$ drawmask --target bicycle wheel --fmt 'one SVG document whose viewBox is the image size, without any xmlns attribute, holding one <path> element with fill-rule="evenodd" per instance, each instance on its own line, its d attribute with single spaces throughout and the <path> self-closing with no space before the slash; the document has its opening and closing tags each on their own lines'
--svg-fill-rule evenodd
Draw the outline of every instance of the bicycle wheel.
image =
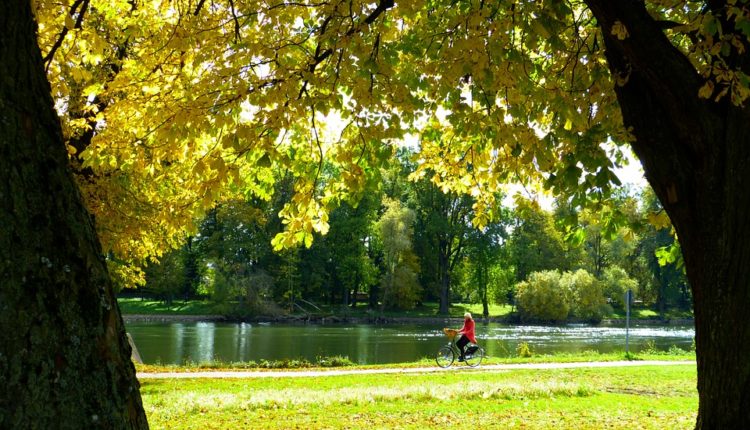
<svg viewBox="0 0 750 430">
<path fill-rule="evenodd" d="M 466 365 L 470 367 L 476 367 L 480 365 L 483 360 L 484 356 L 484 351 L 482 347 L 477 347 L 476 351 L 466 355 L 465 360 Z"/>
<path fill-rule="evenodd" d="M 447 345 L 441 347 L 438 351 L 436 355 L 436 362 L 439 367 L 444 368 L 450 367 L 454 361 L 455 357 L 455 353 L 451 347 Z"/>
</svg>

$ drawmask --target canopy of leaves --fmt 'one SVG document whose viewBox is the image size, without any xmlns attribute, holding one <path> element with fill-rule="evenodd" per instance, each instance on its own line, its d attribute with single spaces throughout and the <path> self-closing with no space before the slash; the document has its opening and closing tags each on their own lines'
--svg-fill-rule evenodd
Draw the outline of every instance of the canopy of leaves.
<svg viewBox="0 0 750 430">
<path fill-rule="evenodd" d="M 631 138 L 623 125 L 612 87 L 627 81 L 628 76 L 610 76 L 604 55 L 602 35 L 584 1 L 462 1 L 451 0 L 287 2 L 271 0 L 214 1 L 38 0 L 34 1 L 43 56 L 72 157 L 90 210 L 95 214 L 104 247 L 128 262 L 158 255 L 186 232 L 195 232 L 193 220 L 222 199 L 245 195 L 269 199 L 275 170 L 285 170 L 294 177 L 293 197 L 280 212 L 286 229 L 273 240 L 277 249 L 300 243 L 310 245 L 313 233 L 328 231 L 328 212 L 342 200 L 355 201 L 393 153 L 397 142 L 410 134 L 420 142 L 417 177 L 428 175 L 440 188 L 475 196 L 474 224 L 486 225 L 498 189 L 508 182 L 543 181 L 550 190 L 571 195 L 575 204 L 603 198 L 618 180 L 612 170 L 623 161 L 619 147 Z M 750 33 L 750 11 L 745 0 L 729 0 L 720 11 L 701 1 L 645 1 L 676 47 L 685 53 L 705 80 L 700 96 L 743 103 L 750 94 L 748 76 L 727 66 L 723 58 L 734 52 L 744 52 Z M 627 38 L 630 30 L 618 22 L 611 30 L 617 38 Z M 722 29 L 716 13 L 734 20 L 735 30 Z"/>
</svg>

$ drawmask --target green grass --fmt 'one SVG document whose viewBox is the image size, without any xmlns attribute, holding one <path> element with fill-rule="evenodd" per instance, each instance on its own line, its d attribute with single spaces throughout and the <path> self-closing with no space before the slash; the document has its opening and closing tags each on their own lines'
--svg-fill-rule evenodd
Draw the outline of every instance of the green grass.
<svg viewBox="0 0 750 430">
<path fill-rule="evenodd" d="M 688 429 L 693 427 L 697 410 L 696 375 L 695 366 L 678 366 L 593 369 L 522 370 L 491 372 L 466 372 L 459 370 L 427 374 L 354 375 L 311 378 L 298 377 L 243 379 L 142 380 L 141 392 L 152 429 L 303 429 L 378 428 L 418 429 L 441 428 L 526 429 Z"/>
<path fill-rule="evenodd" d="M 141 314 L 150 315 L 161 314 L 184 315 L 207 315 L 216 314 L 213 310 L 215 304 L 205 301 L 199 301 L 195 300 L 187 301 L 173 301 L 172 306 L 167 306 L 163 301 L 149 300 L 143 300 L 139 298 L 118 298 L 118 304 L 122 314 Z"/>
<path fill-rule="evenodd" d="M 661 317 L 657 311 L 646 308 L 635 308 L 631 310 L 631 318 L 636 319 L 660 319 Z M 672 319 L 676 318 L 680 319 L 693 317 L 693 313 L 689 311 L 669 310 L 663 318 Z M 611 318 L 626 319 L 626 311 L 623 309 L 615 309 L 614 314 L 609 317 Z"/>
<path fill-rule="evenodd" d="M 370 316 L 401 317 L 443 317 L 439 313 L 439 303 L 424 303 L 414 309 L 410 310 L 386 310 L 382 312 L 367 309 L 366 305 L 362 304 L 353 309 L 349 307 L 335 306 L 319 306 L 323 314 L 337 315 L 355 316 L 363 317 Z M 468 311 L 477 317 L 482 315 L 483 309 L 481 304 L 474 304 L 454 303 L 449 308 L 449 316 L 457 318 L 462 318 L 464 313 Z M 493 305 L 489 305 L 489 313 L 491 317 L 501 317 L 506 316 L 511 313 L 512 307 L 508 305 Z"/>
<path fill-rule="evenodd" d="M 207 301 L 174 301 L 172 306 L 167 306 L 164 302 L 156 300 L 145 300 L 138 298 L 118 298 L 118 303 L 123 314 L 143 314 L 148 315 L 161 314 L 184 315 L 198 315 L 217 314 L 216 305 Z M 349 307 L 320 305 L 320 311 L 310 308 L 311 315 L 326 316 L 371 317 L 375 316 L 396 317 L 434 317 L 439 316 L 439 305 L 435 303 L 427 303 L 412 310 L 386 311 L 382 312 L 370 310 L 363 304 L 353 309 Z M 466 311 L 478 316 L 482 315 L 482 304 L 463 304 L 459 303 L 451 305 L 449 315 L 460 319 Z M 507 305 L 491 305 L 489 309 L 491 317 L 501 317 L 510 314 L 512 308 Z"/>
</svg>

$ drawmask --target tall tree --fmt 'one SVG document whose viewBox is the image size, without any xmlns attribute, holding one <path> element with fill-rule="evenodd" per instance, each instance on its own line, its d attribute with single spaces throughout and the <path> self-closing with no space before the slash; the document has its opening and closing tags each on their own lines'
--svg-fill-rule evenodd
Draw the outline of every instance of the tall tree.
<svg viewBox="0 0 750 430">
<path fill-rule="evenodd" d="M 92 221 L 82 203 L 80 194 L 71 176 L 59 121 L 55 113 L 36 38 L 36 28 L 29 2 L 5 2 L 0 19 L 0 171 L 0 221 L 3 227 L 0 237 L 0 270 L 3 280 L 0 290 L 0 389 L 0 428 L 92 428 L 123 429 L 148 428 L 131 359 L 130 350 L 102 252 Z"/>
<path fill-rule="evenodd" d="M 489 317 L 489 299 L 488 295 L 489 285 L 492 281 L 498 282 L 501 279 L 493 279 L 492 270 L 506 251 L 503 247 L 508 241 L 508 233 L 506 229 L 506 219 L 499 222 L 494 222 L 490 223 L 483 229 L 474 229 L 469 232 L 466 255 L 469 262 L 470 273 L 469 278 L 475 288 L 479 291 L 479 295 L 483 308 L 483 317 Z"/>
<path fill-rule="evenodd" d="M 533 272 L 548 270 L 566 270 L 570 268 L 566 253 L 566 245 L 560 232 L 555 228 L 555 224 L 550 213 L 539 207 L 538 203 L 533 201 L 519 201 L 516 210 L 516 223 L 511 234 L 510 243 L 510 252 L 511 260 L 516 269 L 516 277 L 518 281 L 524 281 Z"/>
<path fill-rule="evenodd" d="M 367 244 L 372 238 L 372 226 L 376 220 L 380 199 L 377 193 L 368 193 L 356 207 L 344 204 L 332 212 L 330 221 L 331 229 L 328 235 L 324 239 L 330 247 L 333 266 L 332 275 L 342 292 L 343 304 L 356 306 L 357 298 L 361 294 L 368 293 L 377 280 L 378 271 L 368 253 Z"/>
<path fill-rule="evenodd" d="M 382 261 L 383 269 L 381 283 L 382 300 L 381 310 L 387 307 L 409 308 L 413 307 L 419 297 L 418 293 L 417 268 L 412 248 L 413 238 L 413 225 L 416 217 L 412 210 L 404 206 L 397 200 L 384 200 L 386 210 L 376 224 L 376 228 L 382 248 L 383 257 Z"/>
<path fill-rule="evenodd" d="M 454 193 L 444 193 L 432 182 L 422 178 L 414 187 L 416 205 L 417 225 L 416 240 L 420 245 L 420 251 L 419 255 L 424 267 L 432 267 L 436 269 L 432 275 L 437 279 L 439 295 L 439 313 L 445 315 L 449 312 L 451 298 L 452 274 L 463 257 L 471 229 L 472 201 L 470 196 Z"/>
</svg>

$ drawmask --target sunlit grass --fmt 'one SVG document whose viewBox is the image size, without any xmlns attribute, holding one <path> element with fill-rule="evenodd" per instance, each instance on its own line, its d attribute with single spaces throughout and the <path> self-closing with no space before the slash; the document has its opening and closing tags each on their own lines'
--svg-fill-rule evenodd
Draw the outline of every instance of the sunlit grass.
<svg viewBox="0 0 750 430">
<path fill-rule="evenodd" d="M 184 315 L 208 315 L 215 314 L 213 309 L 215 305 L 207 301 L 199 301 L 195 300 L 185 301 L 173 301 L 171 306 L 167 306 L 165 302 L 154 300 L 144 300 L 137 298 L 118 298 L 118 304 L 122 314 L 135 314 L 150 315 L 161 314 Z"/>
<path fill-rule="evenodd" d="M 408 429 L 445 428 L 602 429 L 687 429 L 693 427 L 697 405 L 695 366 L 646 367 L 632 368 L 533 370 L 487 372 L 464 372 L 460 370 L 430 374 L 349 375 L 320 378 L 230 379 L 142 380 L 142 396 L 153 429 L 242 429 L 246 428 L 275 429 L 401 428 Z"/>
</svg>

